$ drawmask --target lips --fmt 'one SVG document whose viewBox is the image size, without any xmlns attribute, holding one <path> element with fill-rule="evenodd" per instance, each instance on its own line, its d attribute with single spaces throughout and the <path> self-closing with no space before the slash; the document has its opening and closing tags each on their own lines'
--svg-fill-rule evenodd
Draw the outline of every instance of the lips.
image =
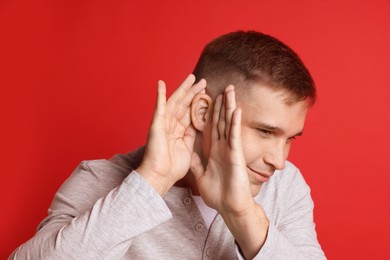
<svg viewBox="0 0 390 260">
<path fill-rule="evenodd" d="M 255 173 L 256 173 L 266 178 L 268 178 L 272 176 L 274 174 L 270 173 L 272 174 L 262 172 L 254 169 L 248 166 L 249 169 Z"/>
<path fill-rule="evenodd" d="M 259 181 L 264 182 L 268 181 L 269 179 L 273 174 L 267 173 L 262 172 L 254 169 L 248 166 L 246 167 L 252 172 L 253 172 L 256 177 Z"/>
</svg>

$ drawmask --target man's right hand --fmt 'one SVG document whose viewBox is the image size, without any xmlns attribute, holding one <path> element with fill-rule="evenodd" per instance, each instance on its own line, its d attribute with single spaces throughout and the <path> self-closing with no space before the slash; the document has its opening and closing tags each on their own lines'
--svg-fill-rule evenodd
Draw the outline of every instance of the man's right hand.
<svg viewBox="0 0 390 260">
<path fill-rule="evenodd" d="M 150 128 L 144 156 L 142 163 L 136 170 L 156 191 L 163 195 L 173 186 L 175 182 L 184 177 L 188 171 L 190 166 L 196 132 L 191 123 L 190 114 L 190 107 L 193 97 L 204 90 L 207 82 L 203 79 L 194 85 L 195 76 L 190 74 L 168 100 L 166 100 L 166 87 L 163 81 L 158 81 L 158 91 L 157 102 L 152 122 Z"/>
</svg>

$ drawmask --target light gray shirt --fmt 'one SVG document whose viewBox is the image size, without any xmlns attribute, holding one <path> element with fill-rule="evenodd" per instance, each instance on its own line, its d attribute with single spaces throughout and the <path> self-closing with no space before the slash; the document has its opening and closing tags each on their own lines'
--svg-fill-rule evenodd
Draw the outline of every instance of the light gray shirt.
<svg viewBox="0 0 390 260">
<path fill-rule="evenodd" d="M 243 259 L 238 250 L 232 235 L 226 226 L 221 216 L 217 214 L 208 230 L 189 189 L 174 186 L 162 197 L 138 174 L 133 169 L 138 167 L 143 155 L 143 148 L 126 155 L 117 155 L 109 160 L 95 160 L 82 162 L 57 192 L 48 211 L 48 215 L 40 224 L 34 237 L 17 248 L 8 259 L 225 259 Z M 262 187 L 255 199 L 262 207 L 270 221 L 270 225 L 265 243 L 255 259 L 326 259 L 317 239 L 313 217 L 313 205 L 309 188 L 298 169 L 287 161 L 284 171 L 277 171 Z"/>
</svg>

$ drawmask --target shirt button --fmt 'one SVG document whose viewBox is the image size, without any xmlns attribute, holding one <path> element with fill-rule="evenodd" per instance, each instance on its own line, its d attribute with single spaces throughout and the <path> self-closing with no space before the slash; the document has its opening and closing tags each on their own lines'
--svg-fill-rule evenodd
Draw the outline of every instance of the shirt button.
<svg viewBox="0 0 390 260">
<path fill-rule="evenodd" d="M 203 225 L 199 223 L 199 224 L 196 225 L 195 228 L 198 232 L 199 231 L 203 229 Z"/>
<path fill-rule="evenodd" d="M 206 250 L 206 254 L 207 256 L 211 256 L 212 254 L 212 249 L 211 248 L 207 248 Z"/>
<path fill-rule="evenodd" d="M 187 197 L 185 198 L 184 198 L 183 202 L 186 206 L 187 205 L 191 204 L 192 201 L 191 198 Z"/>
</svg>

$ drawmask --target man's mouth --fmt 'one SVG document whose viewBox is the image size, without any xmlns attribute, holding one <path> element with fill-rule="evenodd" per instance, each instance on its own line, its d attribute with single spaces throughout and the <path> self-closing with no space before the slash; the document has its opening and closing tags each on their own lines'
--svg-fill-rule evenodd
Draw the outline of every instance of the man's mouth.
<svg viewBox="0 0 390 260">
<path fill-rule="evenodd" d="M 248 166 L 247 167 L 260 182 L 265 182 L 269 180 L 269 178 L 274 174 L 272 173 L 265 173 L 254 169 Z"/>
</svg>

